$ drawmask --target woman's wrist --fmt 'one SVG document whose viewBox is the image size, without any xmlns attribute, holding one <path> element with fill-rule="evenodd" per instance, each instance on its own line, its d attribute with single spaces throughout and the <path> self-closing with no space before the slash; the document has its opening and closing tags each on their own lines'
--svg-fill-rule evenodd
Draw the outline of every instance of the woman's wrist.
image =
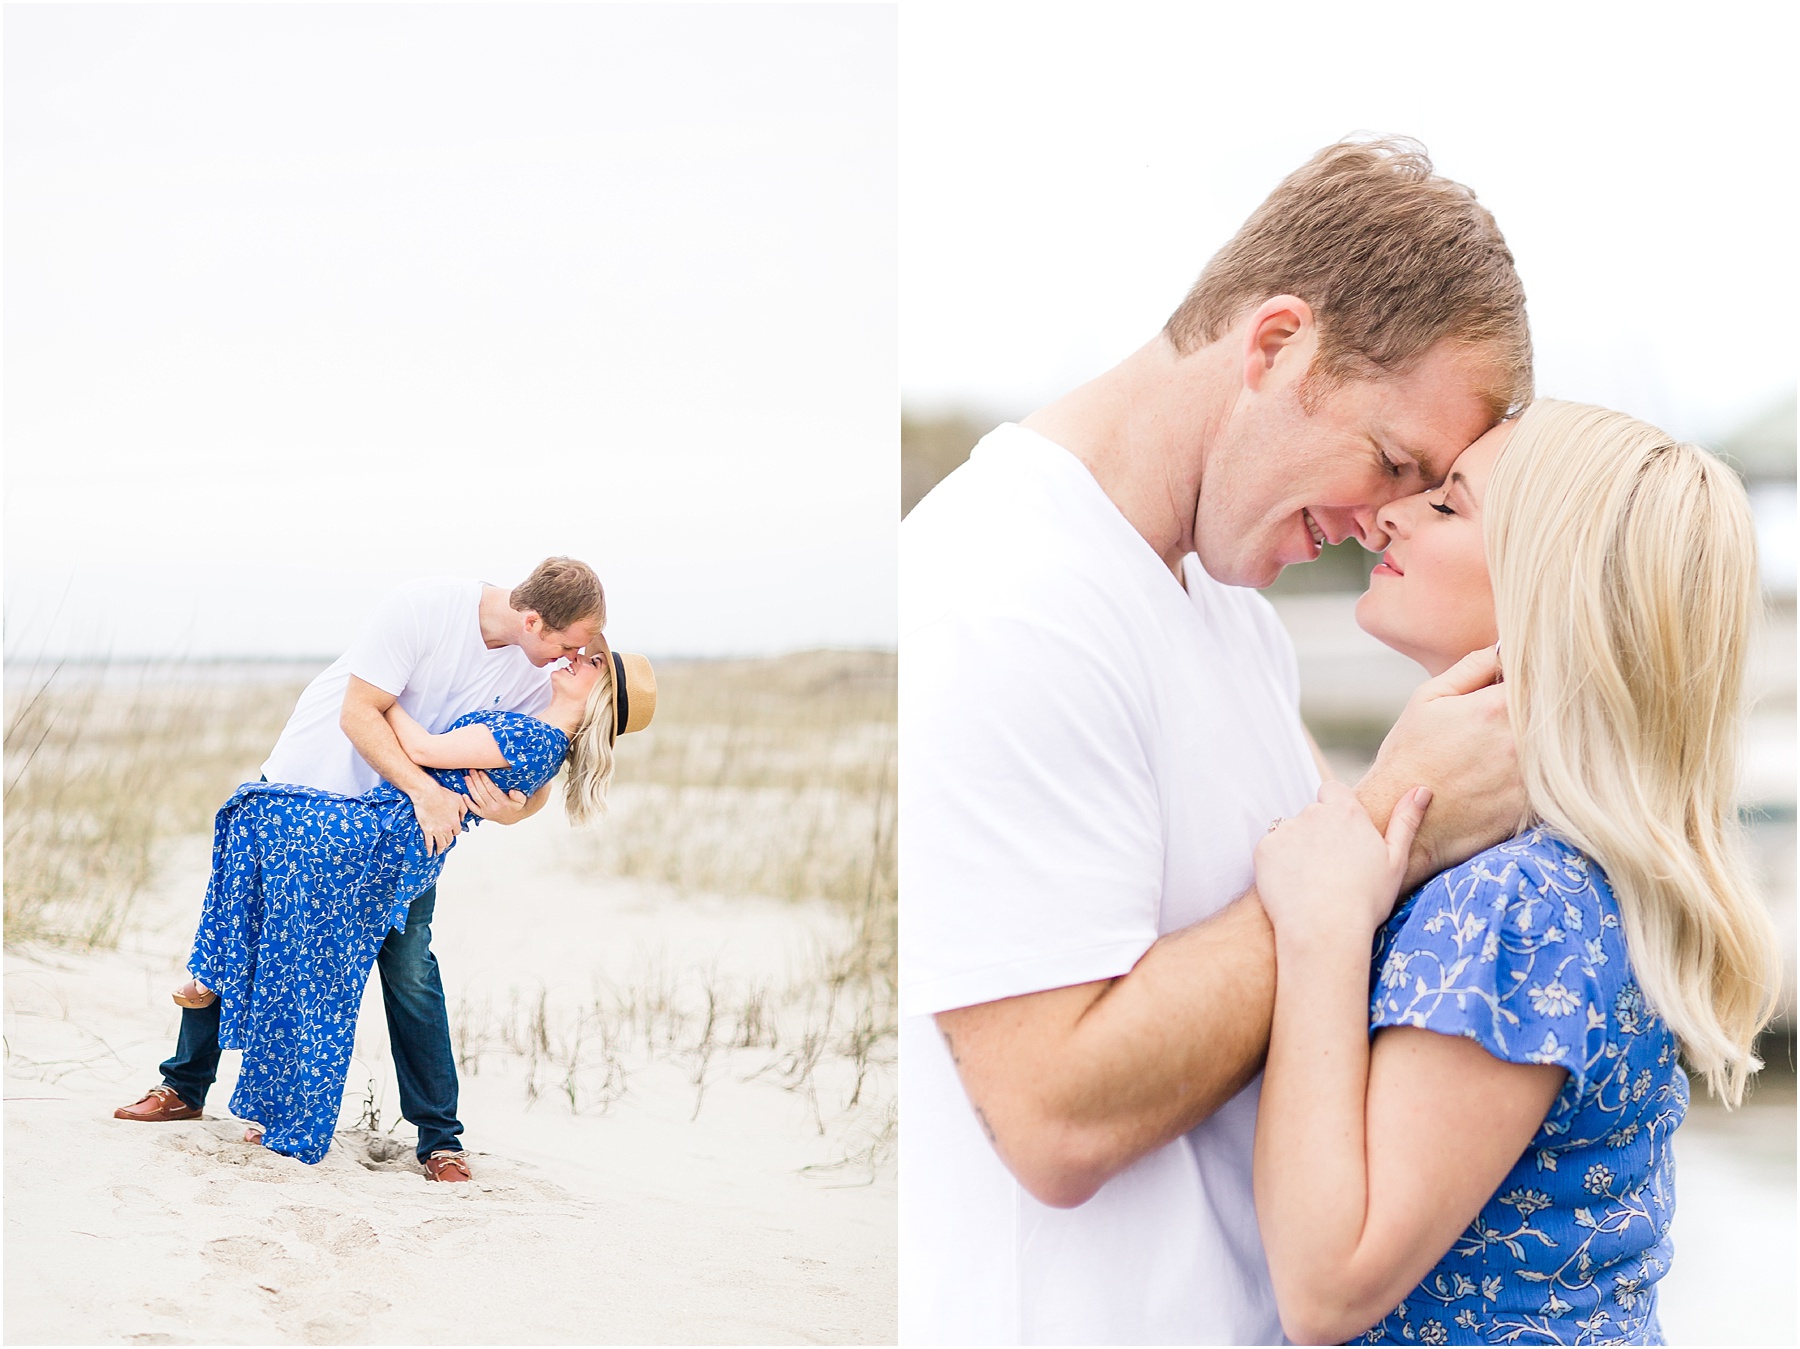
<svg viewBox="0 0 1800 1349">
<path fill-rule="evenodd" d="M 1339 964 L 1352 960 L 1362 964 L 1368 960 L 1375 932 L 1359 912 L 1337 912 L 1326 918 L 1300 922 L 1273 922 L 1278 967 L 1294 962 Z"/>
</svg>

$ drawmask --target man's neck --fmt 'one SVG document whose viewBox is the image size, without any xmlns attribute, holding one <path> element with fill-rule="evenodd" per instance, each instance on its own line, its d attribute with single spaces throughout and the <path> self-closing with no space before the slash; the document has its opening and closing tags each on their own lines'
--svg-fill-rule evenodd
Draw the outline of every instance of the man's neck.
<svg viewBox="0 0 1800 1349">
<path fill-rule="evenodd" d="M 510 606 L 510 590 L 490 585 L 483 585 L 478 611 L 481 635 L 488 649 L 493 650 L 509 645 L 516 645 L 523 632 L 523 616 Z"/>
<path fill-rule="evenodd" d="M 1228 344 L 1218 343 L 1182 358 L 1161 334 L 1119 365 L 1026 418 L 1021 424 L 1068 449 L 1086 466 L 1114 504 L 1177 577 L 1181 578 L 1181 559 L 1195 547 L 1192 534 L 1206 453 L 1229 412 L 1236 381 L 1221 365 Z"/>
</svg>

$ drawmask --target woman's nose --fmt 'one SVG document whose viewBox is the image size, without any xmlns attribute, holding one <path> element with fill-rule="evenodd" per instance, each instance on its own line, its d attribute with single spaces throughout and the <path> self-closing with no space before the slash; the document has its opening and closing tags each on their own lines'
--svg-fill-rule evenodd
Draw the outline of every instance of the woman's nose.
<svg viewBox="0 0 1800 1349">
<path fill-rule="evenodd" d="M 1417 498 L 1404 498 L 1400 501 L 1387 503 L 1376 511 L 1375 521 L 1378 531 L 1385 536 L 1381 541 L 1381 546 L 1375 551 L 1385 551 L 1386 543 L 1396 537 L 1404 539 L 1409 531 L 1405 523 L 1404 502 L 1413 500 Z"/>
</svg>

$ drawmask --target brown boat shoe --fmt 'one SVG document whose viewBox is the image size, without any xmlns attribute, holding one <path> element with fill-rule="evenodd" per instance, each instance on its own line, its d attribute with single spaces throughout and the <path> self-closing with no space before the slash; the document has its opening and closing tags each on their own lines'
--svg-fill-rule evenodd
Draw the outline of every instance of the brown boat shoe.
<svg viewBox="0 0 1800 1349">
<path fill-rule="evenodd" d="M 140 1101 L 115 1109 L 114 1118 L 138 1122 L 164 1122 L 203 1118 L 203 1112 L 186 1104 L 174 1090 L 165 1084 L 151 1088 Z"/>
<path fill-rule="evenodd" d="M 429 1181 L 448 1182 L 472 1182 L 472 1175 L 468 1164 L 466 1151 L 440 1150 L 430 1154 L 424 1162 L 425 1175 Z"/>
<path fill-rule="evenodd" d="M 191 978 L 171 995 L 175 1004 L 186 1009 L 200 1009 L 211 1006 L 218 1001 L 217 993 L 201 984 L 198 979 Z"/>
</svg>

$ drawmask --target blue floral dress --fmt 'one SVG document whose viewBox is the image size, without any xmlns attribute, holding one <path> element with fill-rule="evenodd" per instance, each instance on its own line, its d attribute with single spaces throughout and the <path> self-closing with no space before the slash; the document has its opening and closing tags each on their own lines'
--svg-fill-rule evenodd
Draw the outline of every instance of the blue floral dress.
<svg viewBox="0 0 1800 1349">
<path fill-rule="evenodd" d="M 388 931 L 404 929 L 410 901 L 438 880 L 446 855 L 429 856 L 409 798 L 386 781 L 357 798 L 291 784 L 247 783 L 217 812 L 211 876 L 188 969 L 220 997 L 220 1045 L 244 1053 L 231 1113 L 263 1125 L 265 1146 L 314 1164 L 323 1158 L 335 1132 L 364 986 Z M 478 711 L 459 718 L 451 727 L 487 725 L 509 767 L 489 772 L 500 790 L 533 793 L 559 770 L 569 743 L 563 731 L 535 718 L 510 712 Z M 467 794 L 461 770 L 429 770 L 443 786 Z"/>
<path fill-rule="evenodd" d="M 1649 1009 L 1630 966 L 1616 899 L 1600 866 L 1540 827 L 1438 876 L 1400 906 L 1376 937 L 1371 1027 L 1415 1026 L 1472 1039 L 1504 1062 L 1563 1065 L 1570 1074 L 1543 1124 L 1504 1182 L 1434 1270 L 1358 1343 L 1662 1344 L 1655 1284 L 1669 1267 L 1675 1198 L 1670 1138 L 1685 1116 L 1690 1094 L 1671 1031 Z"/>
</svg>

